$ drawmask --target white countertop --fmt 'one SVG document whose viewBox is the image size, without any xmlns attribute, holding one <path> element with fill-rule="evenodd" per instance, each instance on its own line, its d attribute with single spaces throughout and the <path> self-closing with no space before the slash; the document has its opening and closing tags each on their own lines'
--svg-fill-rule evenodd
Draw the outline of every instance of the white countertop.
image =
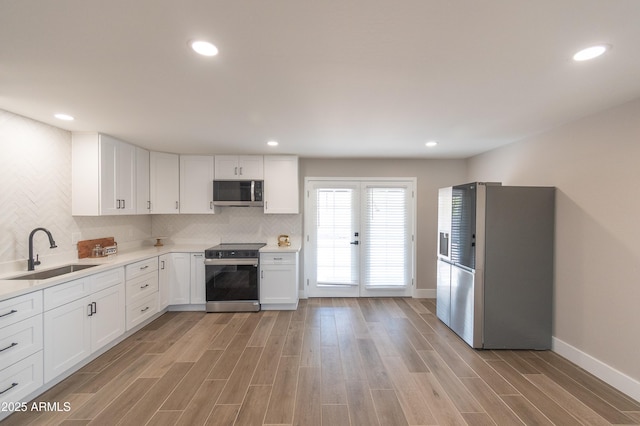
<svg viewBox="0 0 640 426">
<path fill-rule="evenodd" d="M 51 264 L 44 267 L 37 268 L 36 271 L 24 271 L 11 273 L 0 279 L 0 301 L 50 287 L 55 285 L 98 273 L 111 269 L 133 263 L 150 258 L 173 252 L 180 252 L 199 253 L 210 247 L 210 245 L 198 244 L 177 244 L 175 245 L 167 245 L 160 247 L 151 247 L 119 253 L 111 256 L 99 258 L 86 258 L 60 264 Z M 97 266 L 51 278 L 43 280 L 11 280 L 5 278 L 13 277 L 23 275 L 33 272 L 43 271 L 63 266 L 68 264 L 96 264 Z"/>
<path fill-rule="evenodd" d="M 276 244 L 270 244 L 263 247 L 258 251 L 263 252 L 270 252 L 268 253 L 277 252 L 298 252 L 300 251 L 300 247 L 292 244 L 291 246 L 285 246 L 281 247 Z"/>
</svg>

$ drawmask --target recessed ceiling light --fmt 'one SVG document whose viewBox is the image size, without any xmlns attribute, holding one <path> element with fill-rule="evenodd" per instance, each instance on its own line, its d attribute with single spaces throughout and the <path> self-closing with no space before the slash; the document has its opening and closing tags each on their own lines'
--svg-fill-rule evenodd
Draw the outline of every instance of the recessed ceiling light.
<svg viewBox="0 0 640 426">
<path fill-rule="evenodd" d="M 438 145 L 438 142 L 436 141 L 429 141 L 425 143 L 426 147 L 432 148 L 433 147 L 434 147 Z"/>
<path fill-rule="evenodd" d="M 267 142 L 267 145 L 274 147 L 279 145 L 279 143 L 278 142 L 274 140 L 271 140 Z"/>
<path fill-rule="evenodd" d="M 601 45 L 597 45 L 586 48 L 581 50 L 574 54 L 573 59 L 576 61 L 584 61 L 588 60 L 593 59 L 600 56 L 612 47 L 609 45 L 603 44 Z"/>
<path fill-rule="evenodd" d="M 216 46 L 206 41 L 197 40 L 191 42 L 190 45 L 193 50 L 199 54 L 205 56 L 214 56 L 218 54 L 218 50 Z"/>
<path fill-rule="evenodd" d="M 61 120 L 68 121 L 73 121 L 74 119 L 74 117 L 67 114 L 61 113 L 56 113 L 58 114 L 54 114 L 54 117 Z"/>
</svg>

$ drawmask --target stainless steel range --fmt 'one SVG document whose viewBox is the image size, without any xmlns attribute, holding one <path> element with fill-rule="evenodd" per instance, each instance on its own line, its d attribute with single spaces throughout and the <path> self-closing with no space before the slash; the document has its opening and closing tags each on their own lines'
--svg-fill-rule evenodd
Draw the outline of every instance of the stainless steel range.
<svg viewBox="0 0 640 426">
<path fill-rule="evenodd" d="M 206 302 L 206 312 L 227 312 L 260 311 L 259 294 L 259 250 L 266 243 L 233 243 L 231 244 L 221 244 L 205 250 Z"/>
</svg>

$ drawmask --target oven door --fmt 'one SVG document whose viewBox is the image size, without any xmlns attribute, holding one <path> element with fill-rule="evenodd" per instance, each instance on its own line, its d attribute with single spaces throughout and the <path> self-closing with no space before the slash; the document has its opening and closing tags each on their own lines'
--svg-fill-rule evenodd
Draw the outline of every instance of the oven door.
<svg viewBox="0 0 640 426">
<path fill-rule="evenodd" d="M 258 274 L 259 258 L 250 258 L 248 259 L 205 259 L 206 292 L 207 312 L 247 311 L 259 311 Z"/>
</svg>

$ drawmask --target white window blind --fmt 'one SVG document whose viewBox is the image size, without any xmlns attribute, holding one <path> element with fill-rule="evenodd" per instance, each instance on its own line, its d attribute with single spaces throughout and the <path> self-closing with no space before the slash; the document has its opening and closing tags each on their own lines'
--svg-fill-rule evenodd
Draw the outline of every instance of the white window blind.
<svg viewBox="0 0 640 426">
<path fill-rule="evenodd" d="M 350 243 L 353 236 L 353 210 L 354 190 L 349 188 L 319 188 L 316 192 L 316 202 L 317 214 L 316 218 L 317 234 L 317 284 L 322 285 L 352 285 L 357 284 L 357 264 L 353 247 Z"/>
<path fill-rule="evenodd" d="M 364 282 L 367 287 L 392 287 L 408 285 L 409 272 L 407 263 L 410 237 L 408 224 L 407 205 L 407 189 L 403 187 L 366 187 L 366 211 L 364 223 L 364 236 L 366 240 L 365 248 L 368 252 L 364 258 Z"/>
</svg>

